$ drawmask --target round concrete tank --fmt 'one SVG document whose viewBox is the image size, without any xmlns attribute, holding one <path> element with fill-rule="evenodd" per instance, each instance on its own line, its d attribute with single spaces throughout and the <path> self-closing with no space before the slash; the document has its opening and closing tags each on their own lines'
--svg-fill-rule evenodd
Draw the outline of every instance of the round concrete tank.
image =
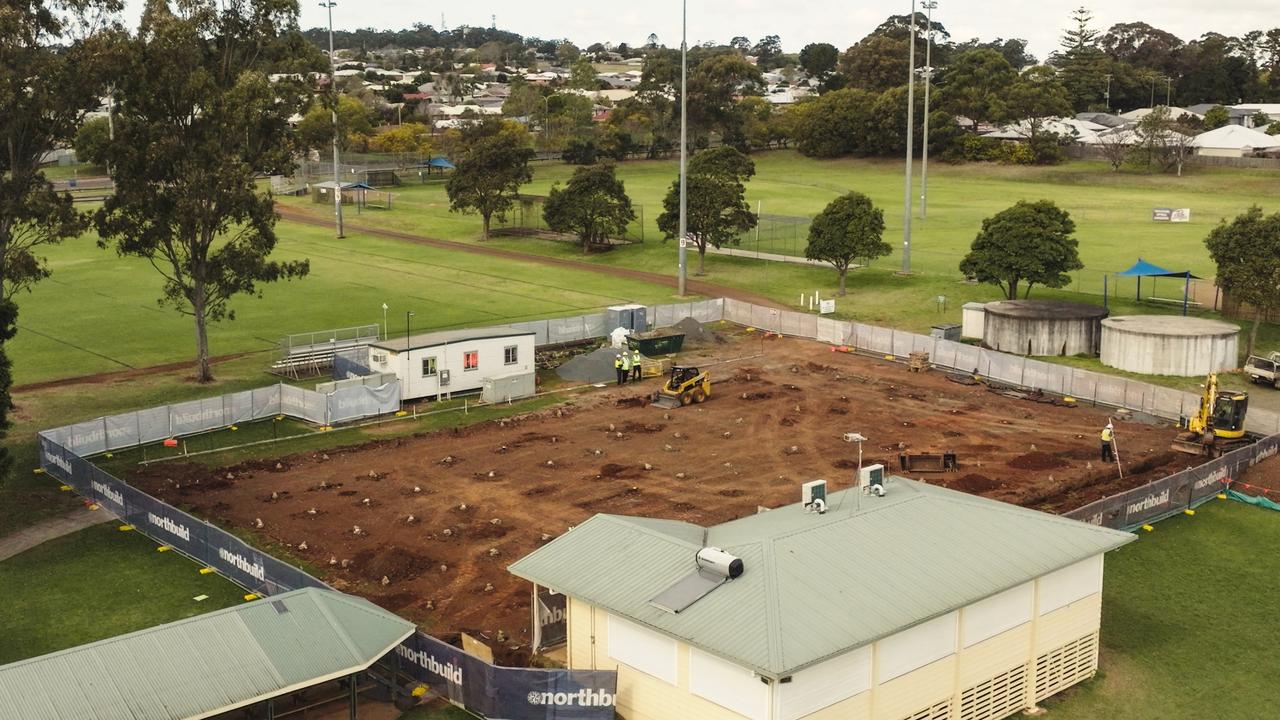
<svg viewBox="0 0 1280 720">
<path fill-rule="evenodd" d="M 1204 376 L 1211 372 L 1235 369 L 1238 365 L 1238 346 L 1239 326 L 1221 321 L 1170 315 L 1150 315 L 1146 316 L 1118 316 L 1102 320 L 1101 362 L 1110 367 L 1137 373 L 1180 376 Z"/>
<path fill-rule="evenodd" d="M 1007 300 L 987 304 L 983 338 L 984 345 L 995 350 L 1022 355 L 1097 355 L 1100 341 L 1100 322 L 1107 314 L 1107 310 L 1099 306 L 1070 302 L 1035 300 Z"/>
</svg>

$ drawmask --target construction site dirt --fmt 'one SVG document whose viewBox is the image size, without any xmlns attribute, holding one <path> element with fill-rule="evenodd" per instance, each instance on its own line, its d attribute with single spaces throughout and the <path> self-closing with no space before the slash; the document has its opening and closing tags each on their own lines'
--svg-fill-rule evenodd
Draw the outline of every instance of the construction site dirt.
<svg viewBox="0 0 1280 720">
<path fill-rule="evenodd" d="M 982 386 L 951 383 L 942 372 L 909 373 L 904 364 L 832 351 L 824 344 L 794 339 L 740 336 L 731 342 L 682 355 L 680 362 L 709 368 L 714 388 L 706 403 L 666 411 L 646 403 L 658 380 L 573 395 L 557 407 L 463 428 L 215 469 L 193 464 L 158 464 L 140 471 L 131 480 L 150 493 L 221 525 L 247 529 L 303 558 L 336 588 L 362 595 L 444 637 L 462 630 L 508 640 L 497 648 L 499 661 L 520 663 L 530 642 L 530 585 L 508 574 L 507 565 L 597 513 L 644 515 L 710 525 L 799 500 L 801 482 L 824 477 L 835 491 L 854 484 L 860 447 L 844 440 L 846 432 L 865 435 L 862 464 L 882 463 L 893 473 L 903 452 L 955 452 L 957 471 L 914 475 L 916 479 L 1029 507 L 1061 512 L 1183 469 L 1193 461 L 1168 449 L 1174 428 L 1116 419 L 1123 480 L 1115 464 L 1099 462 L 1099 432 L 1110 416 L 1106 408 L 1064 407 L 997 394 Z"/>
</svg>

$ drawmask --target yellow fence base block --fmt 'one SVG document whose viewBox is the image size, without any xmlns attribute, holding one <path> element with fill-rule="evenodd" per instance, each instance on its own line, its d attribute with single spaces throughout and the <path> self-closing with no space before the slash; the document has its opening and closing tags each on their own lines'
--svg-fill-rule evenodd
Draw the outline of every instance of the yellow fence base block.
<svg viewBox="0 0 1280 720">
<path fill-rule="evenodd" d="M 424 686 L 417 686 L 412 690 L 411 695 L 416 698 L 422 697 L 427 694 L 427 688 Z"/>
<path fill-rule="evenodd" d="M 1216 495 L 1216 499 L 1223 500 L 1227 499 L 1227 495 L 1224 493 L 1220 493 Z"/>
<path fill-rule="evenodd" d="M 36 468 L 33 470 L 33 474 L 37 474 L 37 475 L 46 473 L 44 472 L 46 471 L 42 468 Z"/>
<path fill-rule="evenodd" d="M 255 593 L 248 593 L 243 596 L 245 601 L 252 601 L 257 599 L 260 597 Z"/>
<path fill-rule="evenodd" d="M 203 575 L 207 575 L 216 572 L 213 568 L 207 567 L 203 567 L 198 570 L 199 574 Z"/>
<path fill-rule="evenodd" d="M 234 425 L 230 425 L 232 426 L 229 426 L 229 430 L 235 432 L 233 431 L 238 431 L 238 426 Z"/>
<path fill-rule="evenodd" d="M 400 410 L 395 413 L 396 418 L 397 417 L 403 417 L 409 414 L 408 411 L 402 410 Z"/>
<path fill-rule="evenodd" d="M 327 426 L 321 426 L 319 429 L 320 432 L 328 432 L 333 430 L 333 426 L 329 426 L 325 425 Z"/>
<path fill-rule="evenodd" d="M 1147 532 L 1153 532 L 1155 528 L 1152 525 L 1148 524 L 1144 524 L 1142 527 L 1143 530 Z"/>
<path fill-rule="evenodd" d="M 68 485 L 60 485 L 59 490 L 63 492 L 68 492 L 72 490 L 72 487 Z"/>
<path fill-rule="evenodd" d="M 1193 509 L 1184 509 L 1184 514 L 1188 516 L 1194 516 L 1197 512 Z"/>
<path fill-rule="evenodd" d="M 115 454 L 109 452 L 105 453 L 105 455 L 106 458 L 110 459 L 114 457 L 114 455 Z"/>
<path fill-rule="evenodd" d="M 157 552 L 167 552 L 172 550 L 172 547 L 167 545 L 162 545 L 157 547 Z"/>
<path fill-rule="evenodd" d="M 118 530 L 122 532 L 126 532 L 131 531 L 135 529 L 132 524 L 124 524 L 120 526 L 119 525 Z"/>
<path fill-rule="evenodd" d="M 885 360 L 890 361 L 894 360 L 895 358 L 892 354 L 887 354 L 883 356 Z"/>
<path fill-rule="evenodd" d="M 745 332 L 748 333 L 753 333 L 757 330 L 753 327 L 748 327 Z"/>
<path fill-rule="evenodd" d="M 90 511 L 96 511 L 100 509 L 99 505 L 95 503 L 91 503 L 87 506 Z"/>
</svg>

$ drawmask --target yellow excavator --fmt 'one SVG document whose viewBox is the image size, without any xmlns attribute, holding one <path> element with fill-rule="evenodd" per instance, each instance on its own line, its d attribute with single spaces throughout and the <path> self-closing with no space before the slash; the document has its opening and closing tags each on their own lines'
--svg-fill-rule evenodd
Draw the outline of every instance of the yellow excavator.
<svg viewBox="0 0 1280 720">
<path fill-rule="evenodd" d="M 1219 390 L 1217 373 L 1210 373 L 1203 388 L 1198 412 L 1193 416 L 1180 418 L 1179 426 L 1184 432 L 1179 434 L 1172 443 L 1172 449 L 1189 454 L 1214 457 L 1249 442 L 1245 430 L 1245 421 L 1248 404 L 1248 394 L 1243 391 Z"/>
<path fill-rule="evenodd" d="M 669 377 L 662 387 L 652 395 L 652 404 L 663 408 L 675 408 L 705 401 L 711 392 L 710 374 L 695 367 L 685 366 L 673 366 Z"/>
</svg>

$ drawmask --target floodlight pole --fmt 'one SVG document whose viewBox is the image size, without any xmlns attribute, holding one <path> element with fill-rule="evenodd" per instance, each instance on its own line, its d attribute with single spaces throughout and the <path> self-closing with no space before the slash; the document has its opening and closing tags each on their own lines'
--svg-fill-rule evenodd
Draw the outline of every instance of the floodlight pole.
<svg viewBox="0 0 1280 720">
<path fill-rule="evenodd" d="M 687 273 L 687 250 L 686 246 L 687 224 L 687 180 L 686 176 L 687 162 L 687 0 L 682 0 L 681 80 L 680 125 L 679 201 L 679 218 L 678 239 L 679 247 L 678 296 L 686 295 Z"/>
<path fill-rule="evenodd" d="M 919 72 L 925 81 L 922 156 L 921 220 L 925 219 L 927 215 L 927 176 L 929 141 L 930 90 L 934 69 L 931 65 L 931 50 L 934 31 L 932 27 L 931 16 L 932 10 L 938 6 L 936 0 L 926 0 L 921 4 L 927 11 L 927 31 L 926 64 Z"/>
<path fill-rule="evenodd" d="M 329 76 L 330 90 L 333 95 L 332 120 L 333 124 L 333 139 L 332 144 L 336 230 L 337 238 L 342 239 L 344 235 L 343 227 L 341 187 L 339 172 L 339 131 L 337 110 L 339 97 L 336 86 L 332 16 L 332 9 L 337 4 L 335 0 L 327 0 L 318 4 L 327 9 L 328 18 L 329 51 L 330 71 Z"/>
<path fill-rule="evenodd" d="M 911 0 L 909 50 L 908 91 L 904 191 L 903 226 L 903 245 L 901 274 L 906 275 L 910 274 L 910 251 L 912 212 L 913 158 L 914 94 L 915 74 L 914 70 L 915 46 L 915 15 L 916 7 L 915 0 Z"/>
</svg>

